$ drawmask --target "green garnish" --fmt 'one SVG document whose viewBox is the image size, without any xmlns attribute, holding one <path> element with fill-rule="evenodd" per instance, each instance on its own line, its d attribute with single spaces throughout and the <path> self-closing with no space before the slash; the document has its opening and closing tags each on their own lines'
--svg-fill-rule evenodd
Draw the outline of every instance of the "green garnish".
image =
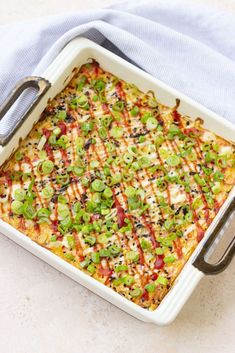
<svg viewBox="0 0 235 353">
<path fill-rule="evenodd" d="M 111 254 L 109 249 L 100 249 L 99 253 L 100 257 L 110 257 Z"/>
<path fill-rule="evenodd" d="M 20 188 L 18 189 L 16 189 L 14 193 L 14 196 L 15 200 L 20 201 L 24 201 L 24 200 L 26 196 L 26 191 L 24 189 Z"/>
<path fill-rule="evenodd" d="M 53 198 L 52 197 L 54 194 L 54 189 L 50 186 L 49 185 L 47 186 L 46 187 L 42 189 L 42 196 L 47 199 Z"/>
<path fill-rule="evenodd" d="M 15 154 L 15 157 L 16 161 L 19 161 L 23 159 L 23 156 L 21 152 L 19 151 L 18 150 Z"/>
<path fill-rule="evenodd" d="M 16 200 L 12 202 L 11 205 L 12 212 L 17 215 L 21 215 L 23 212 L 23 203 L 20 201 Z"/>
<path fill-rule="evenodd" d="M 116 102 L 114 105 L 113 103 L 112 110 L 119 112 L 122 112 L 124 109 L 124 102 L 120 101 Z"/>
<path fill-rule="evenodd" d="M 104 189 L 103 194 L 104 198 L 107 199 L 111 198 L 113 196 L 113 192 L 112 192 L 111 188 L 108 187 Z"/>
<path fill-rule="evenodd" d="M 118 273 L 123 271 L 127 271 L 128 270 L 128 266 L 124 265 L 118 265 L 117 267 L 116 265 L 115 272 L 117 272 Z"/>
<path fill-rule="evenodd" d="M 92 246 L 96 243 L 96 238 L 93 236 L 87 236 L 84 240 L 84 242 Z"/>
<path fill-rule="evenodd" d="M 142 294 L 142 290 L 140 288 L 136 288 L 130 292 L 131 297 L 136 298 L 140 296 Z"/>
<path fill-rule="evenodd" d="M 123 283 L 128 286 L 131 286 L 134 282 L 135 280 L 133 279 L 135 278 L 129 275 L 126 276 L 121 279 L 123 279 Z"/>
<path fill-rule="evenodd" d="M 115 138 L 116 139 L 118 139 L 122 137 L 123 135 L 123 129 L 122 127 L 114 126 L 110 131 L 111 136 Z"/>
<path fill-rule="evenodd" d="M 139 253 L 135 251 L 129 251 L 126 253 L 126 257 L 128 261 L 133 262 L 138 262 L 139 260 Z"/>
<path fill-rule="evenodd" d="M 130 112 L 133 117 L 135 117 L 139 114 L 139 110 L 138 106 L 134 106 Z"/>
<path fill-rule="evenodd" d="M 160 247 L 158 247 L 155 249 L 155 253 L 158 255 L 163 255 L 164 253 L 164 249 Z"/>
<path fill-rule="evenodd" d="M 165 262 L 163 263 L 173 263 L 176 259 L 173 255 L 171 256 L 164 257 L 163 261 Z"/>
<path fill-rule="evenodd" d="M 66 111 L 62 110 L 59 110 L 56 114 L 56 118 L 61 121 L 64 121 L 66 119 L 67 115 Z"/>
<path fill-rule="evenodd" d="M 93 252 L 91 255 L 91 259 L 93 263 L 98 264 L 100 263 L 100 254 L 97 252 Z"/>
<path fill-rule="evenodd" d="M 158 276 L 157 281 L 156 279 L 155 284 L 160 284 L 164 286 L 166 286 L 168 283 L 168 279 L 164 277 L 160 276 Z"/>
<path fill-rule="evenodd" d="M 58 214 L 61 219 L 64 219 L 70 215 L 70 211 L 68 205 L 64 204 L 58 204 Z"/>
<path fill-rule="evenodd" d="M 63 186 L 68 184 L 70 180 L 70 178 L 69 174 L 64 174 L 66 175 L 57 175 L 56 178 L 57 183 L 63 185 Z"/>
<path fill-rule="evenodd" d="M 176 155 L 173 155 L 171 156 L 166 159 L 166 163 L 170 166 L 174 167 L 179 165 L 181 162 L 181 161 L 180 157 Z"/>
<path fill-rule="evenodd" d="M 148 293 L 153 293 L 156 289 L 156 285 L 154 283 L 150 283 L 146 285 L 145 288 L 146 289 Z"/>
<path fill-rule="evenodd" d="M 105 189 L 105 185 L 103 181 L 98 179 L 96 179 L 92 182 L 91 186 L 94 191 L 101 192 Z"/>
<path fill-rule="evenodd" d="M 157 119 L 153 117 L 149 117 L 146 122 L 146 126 L 148 130 L 153 130 L 157 128 L 158 124 L 158 123 Z"/>
<path fill-rule="evenodd" d="M 54 167 L 54 163 L 52 161 L 48 160 L 46 161 L 44 161 L 41 166 L 42 173 L 45 175 L 50 174 L 51 174 L 52 170 L 53 172 Z"/>
</svg>

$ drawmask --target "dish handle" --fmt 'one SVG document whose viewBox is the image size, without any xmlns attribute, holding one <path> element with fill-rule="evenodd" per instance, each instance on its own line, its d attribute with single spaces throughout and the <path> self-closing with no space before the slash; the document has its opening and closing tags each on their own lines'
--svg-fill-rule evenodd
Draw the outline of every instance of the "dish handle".
<svg viewBox="0 0 235 353">
<path fill-rule="evenodd" d="M 0 134 L 0 146 L 5 146 L 14 135 L 19 128 L 23 123 L 34 108 L 39 102 L 47 91 L 51 85 L 49 81 L 41 77 L 34 76 L 30 76 L 25 78 L 18 82 L 18 83 L 3 103 L 0 108 L 0 122 L 4 116 L 9 110 L 23 92 L 28 88 L 33 88 L 37 90 L 37 92 L 32 101 L 26 110 L 21 118 L 17 120 L 13 128 L 5 134 Z"/>
<path fill-rule="evenodd" d="M 210 236 L 205 243 L 203 247 L 193 263 L 192 265 L 205 274 L 210 275 L 214 275 L 219 273 L 225 270 L 230 263 L 235 253 L 235 234 L 234 236 L 221 258 L 214 264 L 209 263 L 204 259 L 207 253 L 213 244 L 216 238 L 223 226 L 225 224 L 229 217 L 235 209 L 235 197 L 233 197 L 230 202 L 228 206 L 221 217 L 217 225 Z"/>
</svg>

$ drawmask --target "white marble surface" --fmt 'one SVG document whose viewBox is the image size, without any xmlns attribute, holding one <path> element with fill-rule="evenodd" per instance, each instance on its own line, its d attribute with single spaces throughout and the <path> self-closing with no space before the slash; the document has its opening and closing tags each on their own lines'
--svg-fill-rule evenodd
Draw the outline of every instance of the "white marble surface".
<svg viewBox="0 0 235 353">
<path fill-rule="evenodd" d="M 95 295 L 52 268 L 1 235 L 0 240 L 0 353 L 66 353 L 70 352 L 89 353 L 119 353 L 123 352 L 136 353 L 144 352 L 179 353 L 217 353 L 226 352 L 235 353 L 235 338 L 234 334 L 235 320 L 235 262 L 222 274 L 215 277 L 204 278 L 172 326 L 160 328 L 150 324 L 143 323 L 131 317 Z M 115 2 L 112 0 L 94 0 L 90 1 L 76 0 L 10 0 L 6 1 L 0 0 L 0 23 L 7 23 L 53 13 L 79 9 L 90 9 Z M 205 2 L 212 6 L 219 6 L 226 10 L 235 12 L 235 0 L 197 0 Z"/>
</svg>

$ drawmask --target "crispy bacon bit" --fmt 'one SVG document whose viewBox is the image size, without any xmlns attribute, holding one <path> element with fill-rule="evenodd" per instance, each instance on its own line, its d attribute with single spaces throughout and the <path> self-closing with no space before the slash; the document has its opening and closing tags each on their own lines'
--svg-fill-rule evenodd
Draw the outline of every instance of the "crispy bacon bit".
<svg viewBox="0 0 235 353">
<path fill-rule="evenodd" d="M 48 139 L 50 137 L 51 133 L 51 131 L 45 128 L 43 128 L 42 131 L 44 136 Z"/>
<path fill-rule="evenodd" d="M 63 122 L 58 122 L 57 126 L 61 129 L 61 132 L 59 136 L 64 135 L 66 135 L 67 131 L 67 127 L 65 123 Z"/>
<path fill-rule="evenodd" d="M 202 228 L 198 228 L 197 226 L 197 241 L 199 242 L 203 239 L 205 232 Z"/>
<path fill-rule="evenodd" d="M 125 226 L 125 221 L 124 221 L 126 217 L 124 210 L 120 205 L 118 205 L 116 206 L 117 212 L 117 221 L 119 228 L 121 228 Z"/>
<path fill-rule="evenodd" d="M 47 142 L 44 147 L 45 150 L 47 154 L 49 159 L 54 162 L 54 155 L 51 147 Z"/>
<path fill-rule="evenodd" d="M 99 269 L 99 273 L 104 277 L 109 276 L 111 276 L 113 272 L 110 268 L 104 268 L 100 265 Z"/>
<path fill-rule="evenodd" d="M 163 258 L 164 260 L 164 255 L 157 255 L 154 265 L 154 268 L 157 269 L 163 269 L 164 267 L 164 263 Z"/>
</svg>

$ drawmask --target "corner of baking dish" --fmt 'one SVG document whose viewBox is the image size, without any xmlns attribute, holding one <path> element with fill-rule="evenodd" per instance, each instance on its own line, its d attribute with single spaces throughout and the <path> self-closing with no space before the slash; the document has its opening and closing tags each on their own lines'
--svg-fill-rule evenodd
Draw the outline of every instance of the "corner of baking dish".
<svg viewBox="0 0 235 353">
<path fill-rule="evenodd" d="M 235 126 L 232 124 L 180 93 L 131 64 L 91 41 L 85 38 L 76 38 L 69 43 L 60 53 L 45 71 L 42 76 L 51 83 L 51 87 L 33 112 L 29 116 L 27 120 L 17 132 L 12 141 L 4 147 L 0 147 L 0 154 L 3 161 L 17 148 L 20 138 L 25 138 L 35 123 L 35 116 L 39 117 L 48 101 L 64 88 L 71 78 L 73 69 L 80 66 L 90 58 L 96 59 L 104 69 L 110 71 L 125 80 L 134 83 L 141 89 L 145 91 L 152 89 L 157 93 L 157 97 L 168 105 L 174 106 L 176 97 L 181 99 L 180 113 L 184 114 L 190 110 L 192 117 L 204 116 L 205 121 L 205 127 L 213 125 L 213 131 L 227 139 L 231 139 L 231 134 L 235 135 Z M 156 310 L 151 312 L 138 306 L 107 287 L 34 242 L 29 238 L 6 223 L 0 220 L 0 229 L 11 239 L 51 265 L 94 292 L 130 314 L 141 320 L 155 323 L 159 325 L 165 325 L 173 321 L 199 281 L 203 277 L 203 273 L 196 269 L 192 264 L 193 260 L 203 245 L 222 213 L 223 209 L 226 205 L 227 200 L 206 233 L 204 238 L 198 246 L 176 280 L 174 285 Z M 235 193 L 233 189 L 228 198 L 232 197 Z"/>
</svg>

